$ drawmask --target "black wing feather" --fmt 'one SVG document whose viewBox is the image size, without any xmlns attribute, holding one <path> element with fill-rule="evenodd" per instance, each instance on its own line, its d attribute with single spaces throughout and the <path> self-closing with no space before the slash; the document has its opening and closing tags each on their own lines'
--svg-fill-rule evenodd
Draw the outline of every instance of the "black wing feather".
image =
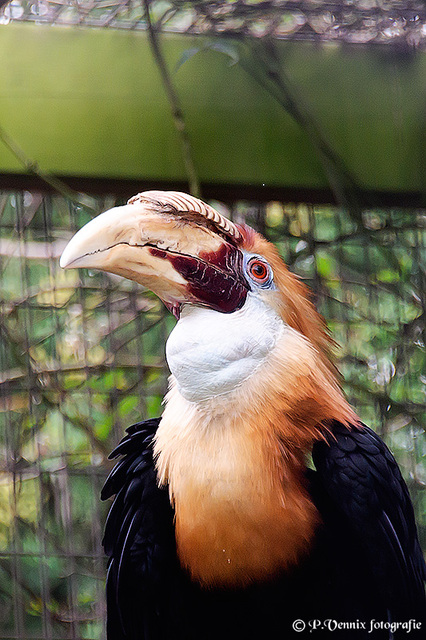
<svg viewBox="0 0 426 640">
<path fill-rule="evenodd" d="M 105 499 L 116 496 L 107 519 L 103 543 L 106 552 L 110 559 L 107 580 L 107 601 L 108 607 L 107 636 L 116 640 L 145 640 L 155 637 L 161 637 L 161 607 L 168 601 L 164 591 L 167 584 L 167 574 L 174 565 L 175 550 L 173 528 L 173 512 L 170 505 L 167 491 L 157 486 L 152 450 L 152 442 L 159 420 L 150 420 L 129 427 L 126 435 L 112 453 L 111 458 L 122 456 L 106 480 L 101 496 Z"/>
<path fill-rule="evenodd" d="M 110 457 L 122 456 L 108 477 L 102 493 L 104 499 L 116 495 L 107 520 L 104 539 L 105 550 L 110 558 L 107 582 L 108 619 L 107 630 L 109 640 L 233 640 L 240 637 L 248 640 L 275 637 L 277 628 L 282 629 L 282 637 L 300 640 L 305 635 L 291 631 L 294 618 L 352 620 L 405 620 L 411 618 L 424 622 L 425 604 L 423 585 L 425 569 L 417 537 L 412 506 L 407 489 L 392 455 L 380 439 L 368 427 L 350 430 L 335 422 L 325 440 L 314 445 L 313 458 L 318 471 L 308 473 L 311 495 L 321 514 L 324 524 L 319 530 L 311 554 L 295 571 L 284 574 L 272 582 L 239 590 L 205 590 L 190 582 L 176 558 L 172 509 L 167 490 L 158 488 L 151 443 L 160 420 L 151 420 L 131 427 Z M 353 640 L 376 638 L 396 639 L 406 637 L 385 630 L 371 636 L 366 629 L 349 634 Z M 334 640 L 348 640 L 348 631 L 332 633 Z M 316 632 L 315 637 L 327 639 L 332 634 Z"/>
<path fill-rule="evenodd" d="M 426 613 L 424 582 L 426 575 L 425 565 L 417 535 L 413 509 L 408 490 L 394 457 L 380 438 L 370 429 L 364 425 L 349 430 L 338 423 L 333 423 L 330 433 L 326 435 L 326 440 L 315 444 L 313 450 L 313 460 L 317 470 L 318 479 L 333 505 L 335 514 L 346 521 L 359 540 L 370 566 L 378 591 L 378 596 L 382 597 L 392 620 L 399 621 L 414 617 L 423 621 Z"/>
</svg>

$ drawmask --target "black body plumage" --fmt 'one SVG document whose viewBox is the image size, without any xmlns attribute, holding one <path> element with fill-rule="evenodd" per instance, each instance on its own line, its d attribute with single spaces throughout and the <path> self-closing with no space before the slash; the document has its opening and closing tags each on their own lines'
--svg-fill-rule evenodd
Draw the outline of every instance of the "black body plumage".
<svg viewBox="0 0 426 640">
<path fill-rule="evenodd" d="M 392 454 L 376 434 L 368 428 L 349 430 L 334 421 L 324 441 L 315 442 L 312 455 L 316 470 L 307 470 L 311 496 L 321 515 L 322 521 L 310 556 L 292 571 L 271 582 L 233 590 L 209 590 L 192 583 L 180 566 L 176 556 L 173 520 L 174 516 L 167 489 L 158 487 L 151 443 L 160 420 L 149 420 L 132 426 L 110 457 L 122 456 L 106 481 L 102 494 L 103 500 L 116 495 L 105 528 L 104 547 L 110 559 L 107 583 L 108 618 L 108 640 L 240 640 L 282 638 L 325 638 L 342 640 L 426 638 L 425 566 L 417 536 L 413 511 L 407 488 Z M 408 622 L 412 618 L 420 628 L 397 628 L 394 624 Z M 306 626 L 304 631 L 293 630 L 293 622 L 301 619 Z"/>
</svg>

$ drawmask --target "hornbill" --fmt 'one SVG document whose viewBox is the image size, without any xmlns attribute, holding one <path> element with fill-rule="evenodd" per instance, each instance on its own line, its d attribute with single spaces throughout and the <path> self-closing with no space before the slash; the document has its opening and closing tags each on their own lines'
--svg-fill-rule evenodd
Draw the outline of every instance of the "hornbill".
<svg viewBox="0 0 426 640">
<path fill-rule="evenodd" d="M 275 247 L 248 226 L 235 224 L 200 199 L 178 192 L 147 191 L 91 220 L 72 238 L 61 258 L 62 268 L 96 268 L 134 280 L 156 293 L 178 320 L 165 348 L 171 375 L 163 416 L 133 425 L 111 456 L 120 458 L 104 485 L 103 499 L 116 495 L 106 523 L 104 546 L 110 560 L 107 580 L 108 640 L 186 640 L 323 637 L 344 639 L 425 637 L 425 570 L 408 491 L 394 458 L 381 439 L 358 418 L 341 391 L 330 353 L 333 343 L 303 284 L 286 268 Z"/>
</svg>

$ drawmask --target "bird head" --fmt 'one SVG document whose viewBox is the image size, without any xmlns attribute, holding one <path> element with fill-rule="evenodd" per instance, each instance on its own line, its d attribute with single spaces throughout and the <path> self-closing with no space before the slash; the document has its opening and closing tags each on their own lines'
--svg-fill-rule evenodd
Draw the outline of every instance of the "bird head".
<svg viewBox="0 0 426 640">
<path fill-rule="evenodd" d="M 242 237 L 237 227 L 204 202 L 178 192 L 147 191 L 130 199 L 127 205 L 114 208 L 98 216 L 83 227 L 74 237 L 63 252 L 60 263 L 63 268 L 94 268 L 120 275 L 139 283 L 156 293 L 178 318 L 183 304 L 199 304 L 221 312 L 230 313 L 243 306 L 248 289 L 246 279 L 242 277 L 243 261 L 242 253 L 237 249 Z"/>
<path fill-rule="evenodd" d="M 206 203 L 184 193 L 160 191 L 146 191 L 130 199 L 126 205 L 113 208 L 99 215 L 77 232 L 65 248 L 60 260 L 60 267 L 98 269 L 125 277 L 138 283 L 153 291 L 179 319 L 183 305 L 197 305 L 223 313 L 230 314 L 244 307 L 248 296 L 257 296 L 278 313 L 286 324 L 294 328 L 323 348 L 329 344 L 322 320 L 309 300 L 308 290 L 286 267 L 274 246 L 248 226 L 235 224 Z"/>
<path fill-rule="evenodd" d="M 248 226 L 235 224 L 203 201 L 183 193 L 159 191 L 146 191 L 130 199 L 126 205 L 114 208 L 99 215 L 77 232 L 63 252 L 60 263 L 63 268 L 83 268 L 98 269 L 120 275 L 141 284 L 156 293 L 179 321 L 167 344 L 167 360 L 184 394 L 191 400 L 222 394 L 238 385 L 250 375 L 266 357 L 284 331 L 291 330 L 309 341 L 319 358 L 331 368 L 328 354 L 331 342 L 322 320 L 309 299 L 307 288 L 287 268 L 274 246 Z M 202 371 L 207 377 L 204 385 Z"/>
</svg>

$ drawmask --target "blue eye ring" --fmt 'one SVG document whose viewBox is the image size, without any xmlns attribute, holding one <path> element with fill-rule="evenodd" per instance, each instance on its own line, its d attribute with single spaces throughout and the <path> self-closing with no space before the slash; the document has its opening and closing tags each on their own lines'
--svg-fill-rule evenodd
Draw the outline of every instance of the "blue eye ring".
<svg viewBox="0 0 426 640">
<path fill-rule="evenodd" d="M 245 262 L 245 267 L 246 273 L 252 283 L 262 288 L 267 288 L 273 285 L 273 273 L 271 268 L 267 262 L 260 256 L 255 255 L 249 256 L 246 255 Z"/>
</svg>

